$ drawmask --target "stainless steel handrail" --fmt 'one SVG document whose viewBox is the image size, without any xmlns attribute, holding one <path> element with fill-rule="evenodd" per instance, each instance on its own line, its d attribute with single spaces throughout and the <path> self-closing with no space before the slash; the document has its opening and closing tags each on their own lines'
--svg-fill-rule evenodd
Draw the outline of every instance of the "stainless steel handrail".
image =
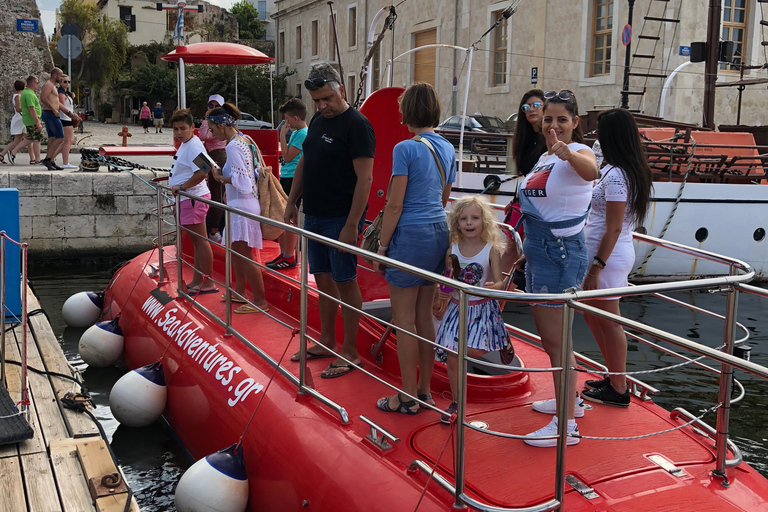
<svg viewBox="0 0 768 512">
<path fill-rule="evenodd" d="M 573 309 L 608 319 L 621 325 L 721 362 L 720 410 L 718 414 L 718 460 L 716 474 L 725 478 L 728 415 L 732 368 L 737 368 L 768 379 L 768 369 L 685 339 L 622 317 L 618 317 L 580 302 L 587 299 L 616 298 L 653 293 L 711 288 L 727 288 L 729 292 L 729 307 L 726 314 L 725 348 L 732 348 L 735 313 L 736 291 L 755 276 L 754 270 L 743 261 L 635 233 L 635 238 L 643 242 L 730 266 L 730 275 L 703 279 L 691 282 L 655 283 L 632 287 L 590 291 L 570 291 L 560 294 L 524 294 L 473 287 L 349 245 L 282 223 L 201 198 L 194 198 L 225 210 L 227 215 L 235 214 L 284 229 L 300 236 L 305 250 L 308 239 L 369 259 L 437 283 L 449 285 L 459 292 L 459 337 L 458 352 L 461 367 L 466 369 L 467 313 L 468 295 L 530 304 L 543 303 L 558 303 L 563 305 L 562 345 L 567 348 L 572 344 L 569 325 Z M 455 498 L 454 506 L 461 508 L 468 504 L 481 510 L 551 510 L 561 505 L 565 492 L 564 458 L 566 443 L 565 421 L 559 426 L 555 486 L 555 500 L 527 509 L 502 509 L 479 503 L 464 493 L 464 434 L 466 410 L 466 371 L 461 373 L 457 396 L 459 423 L 456 446 L 456 485 L 452 492 Z M 298 379 L 234 329 L 232 333 L 299 387 L 300 392 L 306 392 L 339 411 L 343 422 L 346 412 L 342 407 L 305 385 L 303 375 Z M 302 258 L 302 332 L 300 360 L 306 362 L 306 317 L 307 279 L 306 258 Z M 560 396 L 568 396 L 568 378 L 561 378 Z M 567 400 L 560 403 L 559 417 L 566 417 Z M 567 367 L 569 350 L 563 350 L 562 368 Z M 177 246 L 181 243 L 177 208 Z M 368 372 L 362 372 L 392 388 L 397 389 Z M 227 240 L 225 251 L 229 253 L 231 241 Z M 206 310 L 220 325 L 224 323 Z M 180 247 L 176 252 L 177 260 L 181 259 Z M 191 300 L 189 296 L 179 290 L 180 294 Z M 422 469 L 418 461 L 414 461 L 417 467 Z M 182 191 L 181 195 L 193 197 Z"/>
<path fill-rule="evenodd" d="M 696 420 L 695 425 L 704 430 L 715 440 L 717 436 L 717 431 L 705 422 L 699 419 L 692 413 L 681 407 L 678 407 L 670 412 L 670 416 L 673 420 L 679 416 L 683 416 L 689 420 Z M 727 441 L 727 445 L 734 455 L 734 458 L 726 460 L 725 467 L 734 467 L 740 465 L 743 461 L 743 456 L 741 451 L 735 443 L 734 444 L 729 438 Z"/>
</svg>

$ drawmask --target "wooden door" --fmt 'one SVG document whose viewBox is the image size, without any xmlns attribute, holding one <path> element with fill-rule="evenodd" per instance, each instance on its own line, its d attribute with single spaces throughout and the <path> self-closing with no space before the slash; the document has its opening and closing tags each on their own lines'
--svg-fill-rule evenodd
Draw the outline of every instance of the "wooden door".
<svg viewBox="0 0 768 512">
<path fill-rule="evenodd" d="M 436 48 L 431 48 L 420 50 L 414 53 L 414 83 L 421 82 L 435 85 L 436 65 Z M 436 29 L 433 29 L 415 33 L 414 47 L 418 47 L 430 44 L 436 44 Z"/>
</svg>

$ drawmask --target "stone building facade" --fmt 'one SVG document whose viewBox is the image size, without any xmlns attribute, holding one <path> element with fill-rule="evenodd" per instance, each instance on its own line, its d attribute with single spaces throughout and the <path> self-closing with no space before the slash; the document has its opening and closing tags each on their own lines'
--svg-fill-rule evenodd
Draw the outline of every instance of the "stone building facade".
<svg viewBox="0 0 768 512">
<path fill-rule="evenodd" d="M 44 80 L 43 72 L 48 71 L 53 67 L 53 63 L 41 22 L 38 23 L 38 32 L 21 32 L 17 30 L 17 19 L 40 20 L 40 13 L 34 0 L 22 0 L 5 3 L 5 15 L 0 18 L 0 46 L 2 53 L 0 60 L 0 76 L 4 78 L 0 83 L 0 144 L 4 144 L 10 140 L 10 120 L 13 114 L 12 99 L 14 92 L 13 84 L 15 80 L 25 80 L 27 76 L 32 75 L 40 77 L 41 84 Z"/>
<path fill-rule="evenodd" d="M 128 40 L 130 45 L 140 45 L 152 42 L 167 42 L 171 40 L 177 21 L 177 10 L 157 11 L 157 3 L 175 4 L 175 1 L 158 2 L 151 0 L 105 0 L 98 0 L 97 4 L 102 14 L 123 21 L 128 29 Z M 202 12 L 185 11 L 185 43 L 190 44 L 211 40 L 220 41 L 232 41 L 238 38 L 236 18 L 225 9 L 210 3 L 201 2 L 189 2 L 190 6 L 203 5 Z"/>
<path fill-rule="evenodd" d="M 513 16 L 481 39 L 512 0 L 407 0 L 397 7 L 394 38 L 388 32 L 374 61 L 374 86 L 387 86 L 386 67 L 389 59 L 425 43 L 441 43 L 467 47 L 479 40 L 472 63 L 468 113 L 480 112 L 505 119 L 516 111 L 521 95 L 532 86 L 532 70 L 536 68 L 537 87 L 546 90 L 570 89 L 576 93 L 582 111 L 620 106 L 626 48 L 622 43 L 622 31 L 628 19 L 628 2 L 615 0 L 565 0 L 558 2 L 522 0 Z M 634 9 L 631 53 L 655 57 L 632 57 L 630 71 L 669 76 L 675 68 L 691 59 L 685 54 L 693 41 L 705 41 L 708 0 L 636 0 Z M 317 62 L 335 62 L 331 16 L 327 2 L 320 0 L 280 0 L 276 1 L 277 63 L 280 71 L 296 69 L 289 90 L 299 95 L 309 67 Z M 440 96 L 445 117 L 461 112 L 468 63 L 465 52 L 442 48 L 411 53 L 393 64 L 391 84 L 402 87 L 419 80 L 434 84 Z M 383 0 L 359 0 L 334 3 L 341 60 L 349 98 L 356 98 L 350 87 L 357 89 L 369 26 L 378 10 L 391 4 Z M 724 1 L 722 36 L 737 41 L 737 59 L 743 57 L 748 65 L 764 65 L 767 57 L 761 42 L 768 39 L 768 33 L 760 24 L 764 4 L 751 0 Z M 695 62 L 682 69 L 671 82 L 662 117 L 670 120 L 701 124 L 704 89 L 704 64 Z M 631 77 L 629 91 L 646 91 L 643 95 L 630 95 L 629 107 L 649 115 L 658 116 L 664 77 Z M 742 94 L 741 124 L 762 124 L 768 102 L 764 84 L 748 85 Z M 715 124 L 735 124 L 739 90 L 735 87 L 717 87 Z M 717 83 L 740 80 L 735 66 L 721 64 Z M 768 78 L 767 69 L 746 71 L 745 80 Z M 645 17 L 679 20 L 675 22 L 646 21 Z M 375 28 L 377 34 L 383 26 L 383 16 Z"/>
</svg>

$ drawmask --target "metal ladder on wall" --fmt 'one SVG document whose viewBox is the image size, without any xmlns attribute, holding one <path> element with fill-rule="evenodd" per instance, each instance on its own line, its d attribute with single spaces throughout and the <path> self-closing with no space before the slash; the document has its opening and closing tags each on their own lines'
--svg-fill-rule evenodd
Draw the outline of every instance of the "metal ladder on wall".
<svg viewBox="0 0 768 512">
<path fill-rule="evenodd" d="M 675 32 L 670 40 L 674 40 L 680 22 L 679 15 L 681 10 L 682 0 L 678 0 L 677 4 L 676 15 L 672 16 L 666 15 L 671 0 L 650 0 L 645 14 L 633 53 L 628 75 L 630 80 L 628 94 L 640 99 L 634 109 L 630 104 L 630 110 L 637 113 L 641 113 L 645 110 L 644 101 L 649 79 L 665 79 L 669 73 L 663 61 L 663 45 L 660 49 L 659 44 L 662 39 L 662 32 L 669 23 L 674 24 Z M 654 66 L 655 61 L 661 57 L 662 61 L 660 65 Z M 767 2 L 768 0 L 757 0 Z"/>
</svg>

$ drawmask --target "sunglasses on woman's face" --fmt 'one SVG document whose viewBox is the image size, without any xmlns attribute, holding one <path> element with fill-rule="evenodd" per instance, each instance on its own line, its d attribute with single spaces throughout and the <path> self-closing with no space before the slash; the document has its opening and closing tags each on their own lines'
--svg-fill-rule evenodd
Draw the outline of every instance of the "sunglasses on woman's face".
<svg viewBox="0 0 768 512">
<path fill-rule="evenodd" d="M 215 108 L 219 106 L 215 103 L 209 103 L 207 104 L 208 108 Z"/>
<path fill-rule="evenodd" d="M 543 105 L 543 103 L 539 101 L 536 101 L 532 103 L 534 104 L 523 104 L 522 109 L 524 112 L 528 112 L 530 110 L 536 110 L 540 109 Z"/>
<path fill-rule="evenodd" d="M 561 100 L 566 101 L 573 100 L 574 96 L 573 92 L 568 90 L 562 90 L 558 92 L 552 91 L 548 91 L 544 93 L 544 98 L 548 100 L 553 98 L 556 96 Z"/>
</svg>

